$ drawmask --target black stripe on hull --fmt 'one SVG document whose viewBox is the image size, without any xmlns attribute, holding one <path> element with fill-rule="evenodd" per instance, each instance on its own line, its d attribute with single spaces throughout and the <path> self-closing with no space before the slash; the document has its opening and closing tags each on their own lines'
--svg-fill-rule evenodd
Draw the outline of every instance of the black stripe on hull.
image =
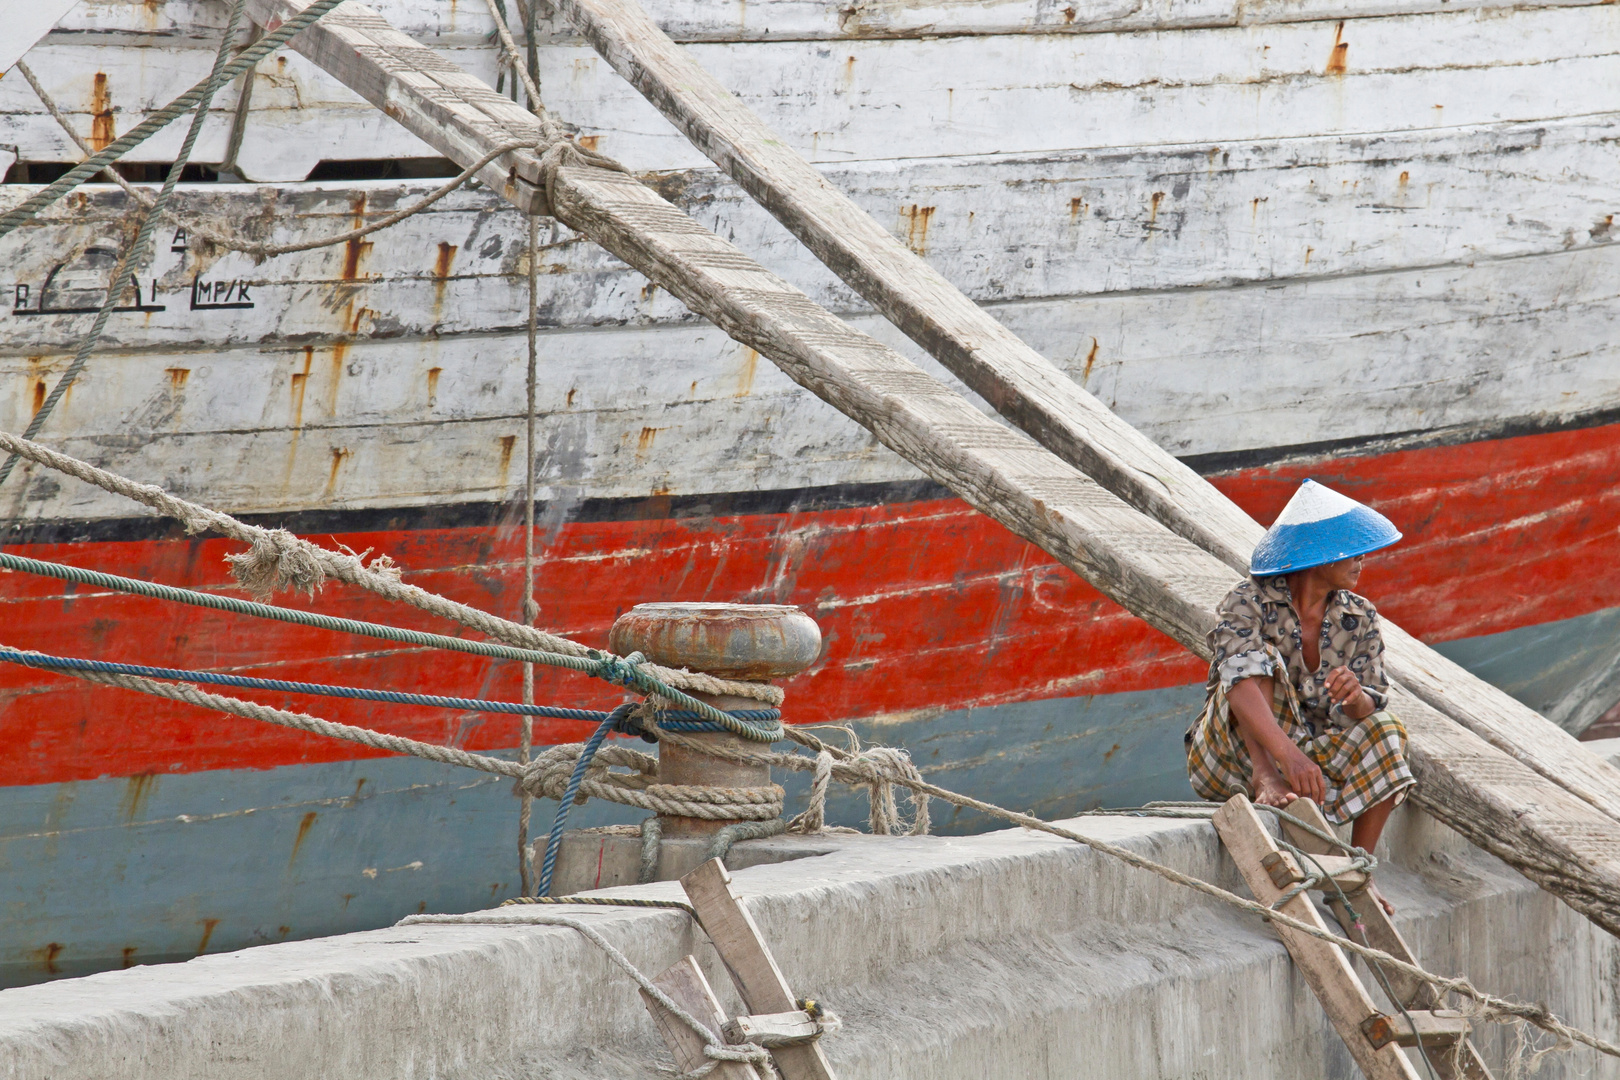
<svg viewBox="0 0 1620 1080">
<path fill-rule="evenodd" d="M 537 503 L 536 520 L 544 529 L 562 524 L 660 520 L 701 521 L 720 517 L 804 513 L 951 498 L 950 490 L 925 478 L 890 482 L 684 495 L 588 499 Z M 1605 426 L 1620 421 L 1620 408 L 1575 417 L 1522 417 L 1499 422 L 1183 457 L 1184 462 L 1205 476 L 1343 457 L 1356 457 Z M 265 527 L 281 527 L 305 535 L 518 526 L 524 517 L 521 500 L 450 503 L 402 507 L 303 510 L 283 513 L 237 515 L 242 521 Z M 38 519 L 6 526 L 2 542 L 7 545 L 82 543 L 186 539 L 183 529 L 170 519 L 143 516 L 99 519 Z"/>
</svg>

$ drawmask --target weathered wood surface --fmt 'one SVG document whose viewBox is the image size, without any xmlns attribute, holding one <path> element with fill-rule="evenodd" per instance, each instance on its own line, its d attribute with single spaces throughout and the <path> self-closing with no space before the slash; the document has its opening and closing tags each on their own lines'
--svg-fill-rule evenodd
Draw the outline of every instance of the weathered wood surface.
<svg viewBox="0 0 1620 1080">
<path fill-rule="evenodd" d="M 202 480 L 198 464 L 250 456 L 316 455 L 296 484 L 234 468 L 222 480 L 235 505 L 291 510 L 337 497 L 347 506 L 475 497 L 499 482 L 500 438 L 522 430 L 507 423 L 521 398 L 522 238 L 515 212 L 494 213 L 492 196 L 481 192 L 360 244 L 349 276 L 347 247 L 267 261 L 157 251 L 163 313 L 115 315 L 109 351 L 63 405 L 63 434 L 127 473 Z M 1460 268 L 1243 288 L 1003 303 L 995 315 L 1156 441 L 1180 454 L 1218 454 L 1460 426 L 1465 429 L 1620 405 L 1620 251 L 1605 248 Z M 609 498 L 916 478 L 915 470 L 717 331 L 675 323 L 682 305 L 594 245 L 582 243 L 546 253 L 541 318 L 575 324 L 546 330 L 540 405 L 544 422 L 572 459 L 545 476 Z M 0 423 L 26 425 L 38 381 L 58 374 L 90 315 L 1 317 L 9 335 L 0 350 Z M 308 234 L 352 227 L 352 188 L 271 199 L 186 192 L 182 204 L 234 222 L 275 214 L 301 215 Z M 95 227 L 53 226 L 0 267 L 0 289 L 37 288 L 58 257 L 113 238 L 123 199 L 105 195 L 96 198 Z M 370 452 L 369 444 L 393 445 L 400 428 L 444 421 L 447 440 L 472 423 L 488 430 L 482 466 L 422 474 L 415 459 Z M 70 484 L 35 511 L 49 517 L 127 513 L 119 501 Z M 199 277 L 206 287 L 245 282 L 255 308 L 190 310 L 190 287 Z M 1256 403 L 1232 393 L 1232 372 L 1241 368 L 1289 405 L 1256 424 Z M 306 427 L 371 461 L 328 492 L 329 448 L 313 444 Z M 370 190 L 370 204 L 382 210 L 411 201 L 411 194 Z M 865 316 L 856 325 L 893 341 L 899 337 Z M 1445 604 L 1456 582 L 1436 580 L 1434 601 Z M 609 392 L 595 373 L 605 364 L 619 373 Z M 1429 514 L 1422 488 L 1405 514 Z M 92 301 L 111 261 L 82 290 Z M 1473 615 L 1457 632 L 1489 632 Z M 659 452 L 675 441 L 691 461 Z M 653 324 L 591 329 L 590 322 Z M 1106 327 L 1095 342 L 1076 328 Z"/>
<path fill-rule="evenodd" d="M 726 1017 L 711 987 L 694 957 L 687 956 L 660 974 L 652 982 L 679 1006 L 719 1036 L 726 1022 Z M 705 1054 L 706 1044 L 700 1036 L 643 989 L 640 995 L 671 1050 L 677 1069 L 689 1073 L 710 1063 Z M 759 1074 L 753 1065 L 745 1062 L 721 1061 L 715 1064 L 711 1074 L 719 1080 L 760 1080 Z"/>
<path fill-rule="evenodd" d="M 1436 309 L 1406 319 L 1402 306 L 1445 288 L 1447 304 L 1469 316 L 1447 332 L 1466 334 L 1479 319 L 1533 320 L 1575 303 L 1607 298 L 1580 263 L 1483 268 L 1485 261 L 1607 248 L 1604 205 L 1592 203 L 1598 175 L 1620 168 L 1620 124 L 1612 116 L 1543 127 L 1514 126 L 1429 141 L 1414 136 L 1349 147 L 1332 138 L 1262 152 L 1228 151 L 1211 166 L 1207 147 L 1141 149 L 949 164 L 933 161 L 844 166 L 824 173 L 976 302 L 1019 304 L 1095 293 L 1110 299 L 1093 313 L 1079 305 L 1063 315 L 1068 337 L 1047 353 L 1072 375 L 1097 376 L 1168 328 L 1190 357 L 1241 347 L 1259 361 L 1299 336 L 1341 327 L 1331 345 L 1350 367 L 1388 353 L 1393 341 L 1358 356 L 1362 336 L 1386 324 L 1419 336 L 1443 314 Z M 193 243 L 182 260 L 161 249 L 154 269 L 165 292 L 189 286 L 191 277 L 382 287 L 403 276 L 432 283 L 435 297 L 386 297 L 390 333 L 478 331 L 511 323 L 520 311 L 522 224 L 495 196 L 465 193 L 357 245 L 287 255 L 261 263 Z M 1556 362 L 1610 396 L 1591 397 L 1566 376 L 1556 401 L 1534 399 L 1547 374 L 1522 375 L 1555 355 L 1547 346 L 1517 341 L 1482 373 L 1478 357 L 1504 331 L 1498 326 L 1461 349 L 1409 349 L 1400 366 L 1418 365 L 1413 381 L 1377 404 L 1391 410 L 1417 386 L 1448 384 L 1415 400 L 1401 430 L 1433 425 L 1435 409 L 1468 408 L 1504 387 L 1492 404 L 1495 416 L 1604 408 L 1620 400 L 1620 372 L 1565 345 Z M 411 185 L 205 186 L 181 188 L 181 211 L 267 243 L 336 234 L 432 189 L 425 180 Z M 660 191 L 822 303 L 841 313 L 868 307 L 731 184 L 705 169 L 658 177 Z M 541 312 L 543 323 L 668 321 L 690 316 L 665 296 L 642 296 L 640 276 L 587 243 L 546 251 Z M 50 268 L 115 239 L 127 216 L 122 194 L 96 188 L 66 219 L 30 226 L 9 240 L 0 286 L 39 285 Z M 1278 281 L 1357 298 L 1353 314 L 1291 322 L 1286 297 L 1271 292 L 1247 299 L 1217 285 Z M 10 324 L 4 349 L 72 349 L 77 324 L 33 319 Z M 1260 335 L 1201 334 L 1188 341 L 1185 323 L 1209 324 L 1229 304 L 1277 308 Z M 110 343 L 124 327 L 141 327 L 140 344 L 209 339 L 194 316 L 180 336 L 172 313 L 147 321 L 113 318 Z M 293 312 L 281 307 L 273 317 L 234 313 L 230 332 L 266 341 Z M 1334 408 L 1309 420 L 1333 428 L 1295 441 L 1342 435 L 1344 411 Z M 323 321 L 288 326 L 287 335 L 336 331 L 328 310 Z M 1560 290 L 1494 303 L 1494 291 L 1540 288 Z M 1200 380 L 1230 393 L 1226 372 L 1207 369 Z M 1419 177 L 1421 199 L 1402 195 L 1401 173 Z M 1154 397 L 1187 387 L 1198 360 Z M 1480 275 L 1497 278 L 1476 291 L 1447 286 Z M 1208 414 L 1208 402 L 1181 417 L 1196 425 Z M 1144 308 L 1141 316 L 1114 316 L 1126 304 Z M 1465 388 L 1445 368 L 1476 375 Z M 0 196 L 7 203 L 28 192 L 7 187 Z M 1289 366 L 1308 378 L 1311 366 L 1290 359 Z"/>
<path fill-rule="evenodd" d="M 1416 966 L 1418 959 L 1381 905 L 1365 894 L 1353 898 L 1355 918 L 1337 895 L 1329 891 L 1322 895 L 1344 934 Z M 1412 1009 L 1430 1010 L 1443 1007 L 1445 1002 L 1432 985 L 1395 970 L 1386 970 L 1382 977 L 1399 1005 Z M 1466 1041 L 1459 1054 L 1447 1053 L 1430 1058 L 1442 1080 L 1493 1080 L 1473 1042 Z M 1308 854 L 1325 855 L 1339 849 L 1284 818 L 1281 823 L 1284 838 Z M 1287 808 L 1288 815 L 1322 832 L 1334 834 L 1335 830 L 1311 799 L 1298 799 Z"/>
<path fill-rule="evenodd" d="M 743 344 L 772 359 L 788 375 L 873 431 L 875 436 L 975 507 L 1052 554 L 1118 602 L 1202 656 L 1215 605 L 1236 577 L 1211 555 L 1133 510 L 1077 470 L 979 413 L 962 398 L 891 350 L 842 323 L 628 175 L 592 168 L 557 169 L 551 190 L 555 215 L 622 258 Z M 1445 797 L 1447 779 L 1468 794 L 1429 804 L 1447 824 L 1465 800 L 1477 816 L 1459 827 L 1602 925 L 1620 929 L 1620 843 L 1611 820 L 1398 690 L 1393 698 L 1413 729 L 1413 756 L 1419 772 L 1436 774 L 1435 793 Z M 342 63 L 367 65 L 354 80 L 395 105 L 391 115 L 413 117 L 405 79 L 415 58 L 404 45 L 386 55 L 351 53 Z M 1548 808 L 1540 816 L 1525 804 Z"/>
<path fill-rule="evenodd" d="M 1286 23 L 1157 33 L 1061 34 L 853 41 L 837 48 L 811 40 L 692 45 L 699 61 L 803 154 L 824 163 L 939 156 L 1046 154 L 1082 147 L 1200 144 L 1223 147 L 1283 139 L 1445 129 L 1575 117 L 1606 107 L 1588 92 L 1608 78 L 1616 35 L 1613 9 L 1599 6 L 1516 11 L 1512 18 L 1483 18 L 1476 12 L 1352 19 L 1341 34 L 1335 22 Z M 299 179 L 320 158 L 415 157 L 430 153 L 422 142 L 369 116 L 355 96 L 293 55 L 261 64 L 241 159 L 250 176 L 267 180 Z M 63 81 L 47 83 L 63 105 L 84 115 L 103 111 L 117 130 L 129 127 L 131 113 L 166 99 L 207 69 L 213 45 L 205 39 L 177 41 L 160 64 L 116 34 L 104 46 L 88 33 L 54 36 L 38 47 L 35 68 Z M 639 170 L 696 167 L 704 159 L 586 47 L 547 41 L 539 57 L 549 105 L 600 141 L 599 148 Z M 64 154 L 66 148 L 24 83 L 0 80 L 0 142 L 28 146 L 43 138 Z M 497 78 L 494 46 L 479 44 L 451 48 L 446 55 L 488 83 Z M 236 95 L 224 94 L 198 160 L 218 160 Z M 139 160 L 170 160 L 178 134 L 136 151 Z M 1334 60 L 1339 45 L 1347 44 L 1341 74 Z M 99 100 L 94 75 L 106 76 Z"/>
<path fill-rule="evenodd" d="M 740 6 L 689 0 L 650 0 L 647 10 L 672 38 L 681 42 L 818 41 L 833 43 L 851 40 L 950 36 L 1117 32 L 1123 30 L 1190 29 L 1465 11 L 1520 11 L 1530 6 L 1506 0 L 1378 0 L 1349 7 L 1341 0 L 1156 0 L 1152 3 L 1088 0 L 1057 6 L 1043 0 L 857 0 L 833 6 L 820 0 L 772 0 Z M 206 0 L 167 0 L 158 6 L 138 0 L 84 0 L 61 20 L 62 35 L 156 35 L 175 40 L 206 40 L 224 27 L 224 10 Z M 489 43 L 494 30 L 485 7 L 453 0 L 378 0 L 373 9 L 415 39 L 439 48 Z M 574 31 L 565 18 L 554 15 L 539 22 L 545 40 L 574 40 Z M 1580 6 L 1597 0 L 1547 0 L 1534 7 Z"/>
<path fill-rule="evenodd" d="M 730 973 L 750 1014 L 786 1013 L 798 1009 L 798 1001 L 771 953 L 767 942 L 744 905 L 730 892 L 728 874 L 721 860 L 710 860 L 682 878 L 681 883 L 715 949 Z M 771 1055 L 784 1080 L 833 1080 L 834 1074 L 818 1042 L 772 1048 Z"/>
<path fill-rule="evenodd" d="M 836 189 L 655 25 L 635 0 L 558 0 L 599 52 L 711 158 L 839 276 L 1013 423 L 1125 501 L 1243 573 L 1261 527 L 1190 468 L 1131 426 L 1004 327 Z M 1620 820 L 1620 770 L 1578 746 L 1572 736 L 1514 699 L 1449 662 L 1391 624 L 1386 665 L 1394 678 L 1415 677 L 1415 691 L 1423 700 L 1600 810 Z"/>
<path fill-rule="evenodd" d="M 1419 1075 L 1398 1046 L 1391 1044 L 1375 1049 L 1362 1032 L 1362 1024 L 1381 1012 L 1358 979 L 1347 957 L 1338 947 L 1276 923 L 1272 927 L 1282 941 L 1366 1080 L 1418 1080 Z M 1257 902 L 1272 906 L 1285 892 L 1274 884 L 1261 864 L 1265 857 L 1279 850 L 1249 801 L 1240 794 L 1216 811 L 1213 823 Z M 1325 931 L 1327 927 L 1308 893 L 1301 893 L 1279 907 L 1282 912 Z"/>
</svg>

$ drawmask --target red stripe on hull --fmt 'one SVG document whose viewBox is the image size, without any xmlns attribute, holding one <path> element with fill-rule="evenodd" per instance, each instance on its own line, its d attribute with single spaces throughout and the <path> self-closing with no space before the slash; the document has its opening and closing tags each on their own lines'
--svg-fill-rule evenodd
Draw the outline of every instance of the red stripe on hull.
<svg viewBox="0 0 1620 1080">
<path fill-rule="evenodd" d="M 599 646 L 616 615 L 637 602 L 679 598 L 800 604 L 818 619 L 828 643 L 823 661 L 790 684 L 790 720 L 809 722 L 1021 700 L 1163 688 L 1202 680 L 1203 664 L 1034 549 L 954 499 L 797 514 L 564 525 L 545 549 L 537 583 L 543 624 Z M 1390 616 L 1430 641 L 1469 636 L 1561 619 L 1620 604 L 1620 566 L 1596 554 L 1614 550 L 1620 426 L 1234 473 L 1214 481 L 1260 520 L 1271 520 L 1301 477 L 1311 475 L 1385 510 L 1407 534 L 1407 542 L 1370 563 L 1364 586 Z M 6 644 L 65 654 L 399 689 L 516 699 L 518 668 L 457 654 L 391 649 L 382 643 L 122 596 L 67 594 L 55 583 L 14 573 L 5 578 Z M 7 784 L 32 784 L 117 775 L 285 765 L 366 756 L 358 747 L 164 703 L 142 696 L 0 665 L 5 737 L 0 756 Z M 412 583 L 514 617 L 520 597 L 521 535 L 517 529 L 461 528 L 343 535 L 350 547 L 387 552 L 408 568 Z M 200 587 L 225 587 L 227 542 L 208 540 L 34 545 L 15 551 L 137 577 Z M 243 692 L 267 703 L 473 749 L 514 745 L 515 720 Z M 444 624 L 336 585 L 318 599 L 323 612 L 442 631 Z M 610 687 L 570 674 L 541 671 L 537 700 L 600 707 L 621 699 Z M 541 722 L 540 742 L 576 740 L 582 724 Z"/>
</svg>

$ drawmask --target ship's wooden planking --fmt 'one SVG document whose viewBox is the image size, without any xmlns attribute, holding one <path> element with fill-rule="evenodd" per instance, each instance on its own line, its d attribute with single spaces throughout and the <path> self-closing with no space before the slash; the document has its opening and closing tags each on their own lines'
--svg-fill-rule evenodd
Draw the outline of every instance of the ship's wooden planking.
<svg viewBox="0 0 1620 1080">
<path fill-rule="evenodd" d="M 811 159 L 825 162 L 938 156 L 1048 153 L 1083 146 L 1247 143 L 1318 136 L 1449 129 L 1580 116 L 1605 109 L 1590 88 L 1604 85 L 1616 47 L 1617 15 L 1609 5 L 1519 9 L 1511 19 L 1475 10 L 1130 32 L 983 35 L 821 40 L 717 41 L 692 46 L 696 59 Z M 284 55 L 261 64 L 240 162 L 252 179 L 297 180 L 320 159 L 431 155 L 424 143 L 395 129 L 308 62 Z M 160 66 L 121 29 L 100 31 L 90 24 L 50 36 L 35 51 L 49 88 L 70 110 L 111 116 L 114 123 L 177 92 L 207 71 L 212 47 L 204 34 L 179 34 Z M 703 159 L 590 49 L 560 38 L 541 48 L 542 75 L 549 103 L 634 169 L 699 166 Z M 8 145 L 67 147 L 23 82 L 0 81 L 0 134 Z M 470 36 L 445 42 L 446 55 L 487 82 L 495 81 L 496 52 Z M 201 143 L 199 160 L 219 160 L 234 109 L 234 94 L 225 94 Z M 171 132 L 136 150 L 135 160 L 169 160 L 180 136 Z M 856 117 L 885 116 L 904 105 L 906 123 L 873 123 Z"/>
</svg>

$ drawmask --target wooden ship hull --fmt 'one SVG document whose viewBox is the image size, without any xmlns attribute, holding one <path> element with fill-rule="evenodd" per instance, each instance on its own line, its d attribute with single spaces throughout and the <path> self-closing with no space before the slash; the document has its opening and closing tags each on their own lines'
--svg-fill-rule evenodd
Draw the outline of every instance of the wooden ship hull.
<svg viewBox="0 0 1620 1080">
<path fill-rule="evenodd" d="M 1620 703 L 1620 495 L 1620 258 L 1611 245 L 1620 116 L 1600 94 L 1620 40 L 1613 6 L 1227 4 L 1067 7 L 1030 3 L 692 5 L 666 0 L 652 14 L 828 177 L 997 318 L 1265 523 L 1308 476 L 1380 508 L 1408 538 L 1370 562 L 1364 588 L 1395 621 L 1576 733 Z M 930 780 L 1045 816 L 1188 795 L 1180 737 L 1201 699 L 1204 665 L 1033 547 L 939 488 L 848 420 L 607 254 L 547 219 L 541 225 L 536 449 L 539 624 L 600 646 L 614 617 L 637 602 L 676 599 L 800 604 L 823 627 L 824 657 L 787 686 L 790 722 L 850 724 L 865 738 L 907 746 Z M 170 225 L 88 368 L 39 436 L 53 447 L 253 521 L 392 555 L 415 583 L 515 619 L 521 611 L 528 252 L 522 215 L 477 187 L 360 242 L 261 260 L 220 250 Z M 470 910 L 517 890 L 516 803 L 510 784 L 15 668 L 1 669 L 0 982 L 13 983 L 387 924 L 415 910 Z M 283 52 L 219 99 L 194 156 L 237 181 L 183 184 L 180 218 L 276 244 L 337 234 L 416 201 L 457 170 L 300 57 Z M 365 643 L 6 574 L 4 643 L 58 654 L 516 700 L 515 667 Z M 541 78 L 554 111 L 694 216 L 863 329 L 941 372 L 832 276 L 562 25 L 542 25 Z M 132 218 L 128 199 L 112 185 L 91 185 L 0 244 L 0 284 L 13 299 L 0 340 L 0 428 L 22 431 L 86 332 Z M 206 73 L 224 16 L 215 5 L 94 0 L 73 10 L 26 60 L 83 135 L 102 144 Z M 172 524 L 57 475 L 21 468 L 0 492 L 7 551 L 175 584 L 227 590 L 226 541 L 182 536 Z M 0 80 L 0 204 L 12 207 L 79 155 L 15 71 Z M 290 708 L 473 749 L 513 748 L 511 719 L 288 697 Z M 452 1 L 374 6 L 490 83 L 498 78 L 486 11 Z M 336 585 L 318 599 L 323 611 L 443 631 L 421 614 Z M 619 700 L 601 684 L 540 672 L 536 700 L 595 708 Z M 178 127 L 135 151 L 135 162 L 173 160 Z M 635 818 L 592 803 L 573 819 L 584 825 Z M 540 742 L 577 740 L 581 724 L 545 722 Z"/>
</svg>

